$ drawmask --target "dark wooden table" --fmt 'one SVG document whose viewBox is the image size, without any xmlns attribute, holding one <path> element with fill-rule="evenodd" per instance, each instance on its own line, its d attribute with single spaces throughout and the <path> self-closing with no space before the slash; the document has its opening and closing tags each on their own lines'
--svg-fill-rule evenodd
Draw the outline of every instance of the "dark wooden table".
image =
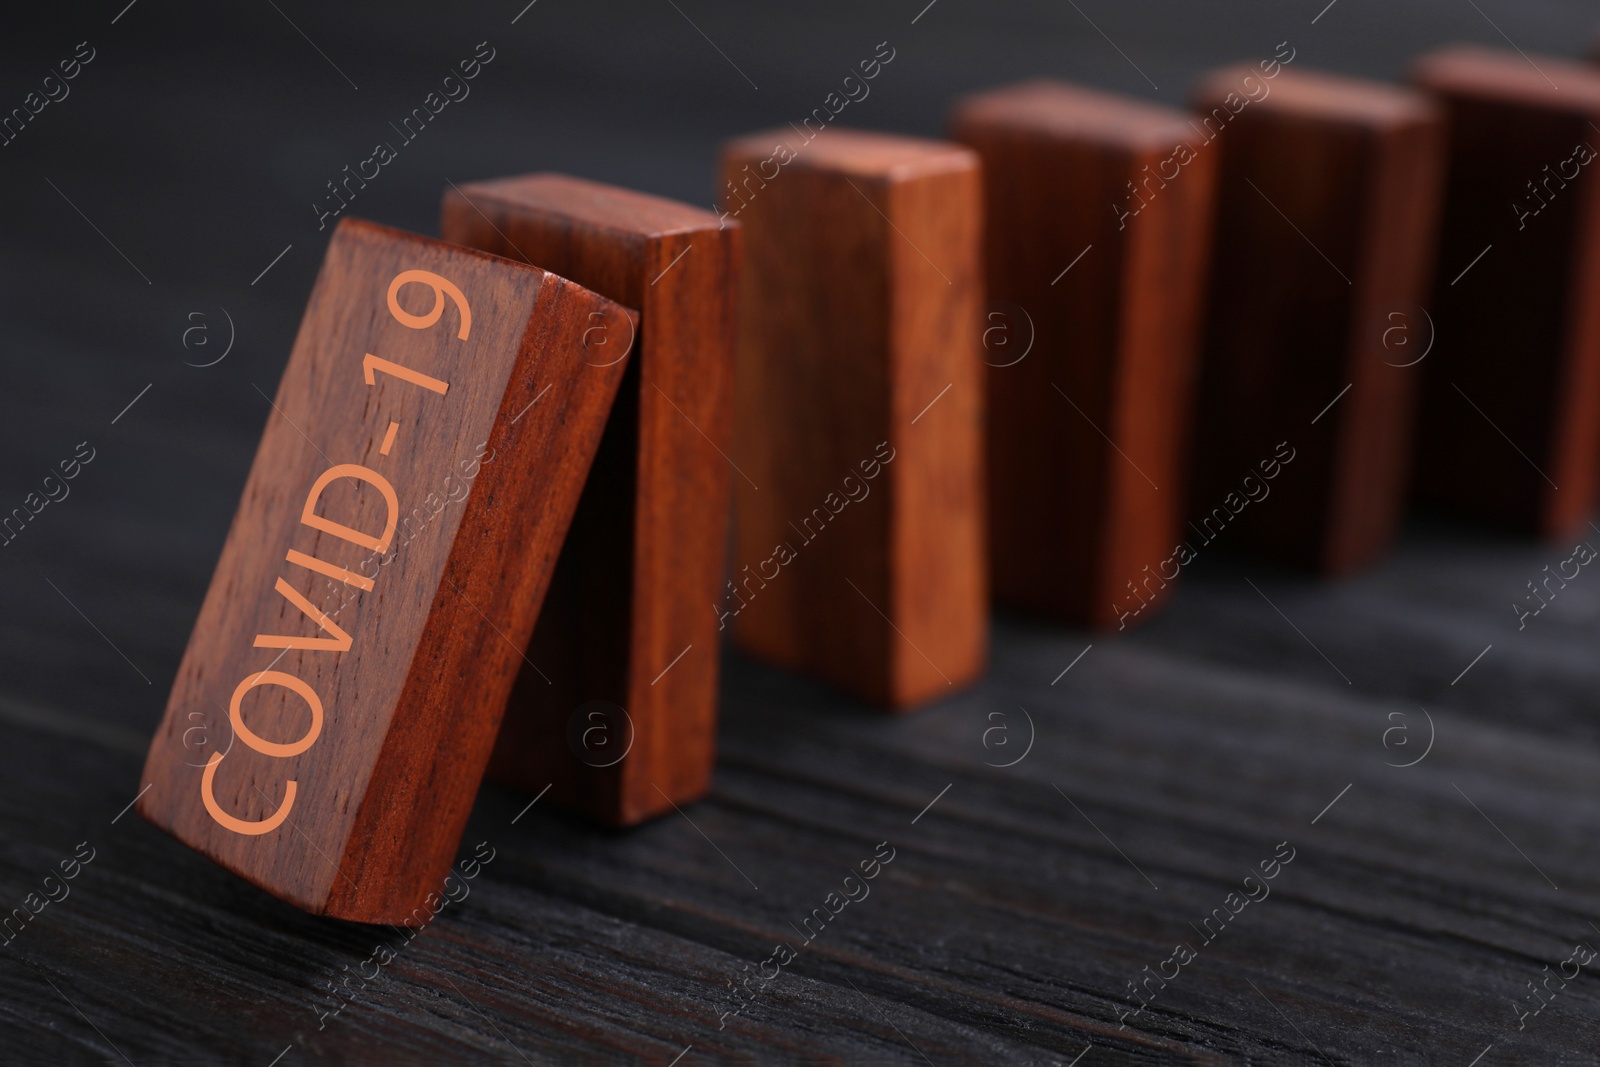
<svg viewBox="0 0 1600 1067">
<path fill-rule="evenodd" d="M 1510 605 L 1571 550 L 1530 545 L 1438 519 L 1414 519 L 1399 553 L 1371 575 L 1325 586 L 1206 547 L 1164 614 L 1137 633 L 1090 636 L 1001 617 L 985 683 L 909 719 L 884 719 L 806 682 L 733 658 L 725 669 L 720 761 L 712 797 L 633 833 L 602 832 L 495 786 L 482 791 L 462 854 L 494 857 L 420 934 L 308 918 L 207 863 L 131 814 L 141 763 L 260 430 L 323 244 L 310 203 L 485 37 L 499 50 L 466 101 L 450 106 L 351 206 L 352 213 L 429 231 L 444 182 L 555 168 L 707 202 L 718 139 L 807 112 L 883 38 L 900 50 L 852 122 L 935 135 L 953 93 L 1041 72 L 1179 102 L 1194 71 L 1293 40 L 1316 66 L 1394 77 L 1409 54 L 1454 37 L 1504 43 L 1478 13 L 1439 2 L 1396 13 L 1348 0 L 1319 16 L 1262 3 L 1211 10 L 1166 3 L 1142 13 L 1078 4 L 1161 88 L 1153 91 L 1077 11 L 963 6 L 825 6 L 763 13 L 698 3 L 593 11 L 575 5 L 467 4 L 443 13 L 372 8 L 323 14 L 300 2 L 228 13 L 149 0 L 56 12 L 0 38 L 0 103 L 9 108 L 87 37 L 97 57 L 1 154 L 0 514 L 17 505 L 84 439 L 95 457 L 0 555 L 0 915 L 54 893 L 0 954 L 0 1062 L 466 1062 L 1223 1063 L 1593 1063 L 1600 1044 L 1600 971 L 1558 979 L 1576 944 L 1599 945 L 1600 578 L 1585 569 L 1521 630 Z M 1488 11 L 1526 49 L 1575 51 L 1593 17 L 1572 3 Z M 861 900 L 840 905 L 845 877 L 886 841 L 894 853 Z M 1292 848 L 1261 901 L 1241 904 L 1248 873 Z M 765 986 L 755 977 L 781 941 L 797 951 Z M 65 884 L 45 877 L 75 855 L 94 857 Z M 831 903 L 839 911 L 808 942 L 803 922 Z M 754 91 L 688 22 L 688 17 L 761 88 Z"/>
</svg>

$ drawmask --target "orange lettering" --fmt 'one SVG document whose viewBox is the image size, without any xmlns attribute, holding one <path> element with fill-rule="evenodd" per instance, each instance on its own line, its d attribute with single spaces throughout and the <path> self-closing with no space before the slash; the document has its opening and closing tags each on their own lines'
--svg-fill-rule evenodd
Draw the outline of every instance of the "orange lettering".
<svg viewBox="0 0 1600 1067">
<path fill-rule="evenodd" d="M 373 580 L 332 564 L 326 562 L 291 548 L 286 555 L 287 561 L 323 574 L 333 579 L 370 592 L 374 586 Z"/>
<path fill-rule="evenodd" d="M 432 272 L 418 269 L 401 271 L 391 282 L 387 294 L 387 305 L 394 318 L 402 324 L 413 329 L 427 328 L 437 322 L 441 316 L 447 295 L 456 305 L 460 314 L 459 339 L 468 339 L 472 318 L 470 309 L 463 293 L 455 284 Z M 426 315 L 413 315 L 400 307 L 397 297 L 399 290 L 408 283 L 423 284 L 433 289 L 436 303 Z"/>
<path fill-rule="evenodd" d="M 229 710 L 230 720 L 240 740 L 253 750 L 272 757 L 285 758 L 297 755 L 309 749 L 315 742 L 321 731 L 323 720 L 323 705 L 315 691 L 302 679 L 279 671 L 265 670 L 240 682 L 231 699 Z M 242 717 L 242 698 L 254 687 L 263 684 L 270 684 L 284 687 L 299 695 L 307 704 L 311 712 L 311 723 L 305 735 L 294 743 L 282 744 L 267 741 L 246 727 Z"/>
<path fill-rule="evenodd" d="M 319 628 L 333 636 L 319 638 L 281 635 L 258 634 L 254 641 L 254 647 L 283 648 L 294 648 L 342 652 L 350 650 L 352 638 L 328 616 L 317 609 L 284 579 L 279 576 L 275 586 L 276 590 L 309 617 L 315 618 Z"/>
<path fill-rule="evenodd" d="M 384 476 L 361 465 L 345 463 L 333 466 L 319 476 L 309 492 L 302 514 L 302 523 L 332 535 L 378 552 L 385 551 L 394 533 L 398 520 L 399 505 L 397 495 L 392 485 Z M 374 537 L 315 514 L 315 507 L 324 489 L 335 479 L 340 477 L 350 477 L 365 481 L 375 486 L 384 498 L 389 511 L 382 536 Z"/>
<path fill-rule="evenodd" d="M 442 395 L 447 393 L 449 383 L 368 353 L 363 359 L 363 372 L 366 383 L 370 385 L 375 384 L 375 370 L 414 384 Z M 392 436 L 397 424 L 391 423 L 391 430 L 385 440 L 385 447 L 381 450 L 381 454 L 387 455 L 387 445 L 392 442 Z"/>
<path fill-rule="evenodd" d="M 202 800 L 207 811 L 220 825 L 234 832 L 247 835 L 258 835 L 267 833 L 277 828 L 286 818 L 296 796 L 297 786 L 295 780 L 286 782 L 284 800 L 275 813 L 266 819 L 254 822 L 239 819 L 222 810 L 215 798 L 213 790 L 216 767 L 224 758 L 221 753 L 213 753 L 203 772 L 201 786 Z"/>
</svg>

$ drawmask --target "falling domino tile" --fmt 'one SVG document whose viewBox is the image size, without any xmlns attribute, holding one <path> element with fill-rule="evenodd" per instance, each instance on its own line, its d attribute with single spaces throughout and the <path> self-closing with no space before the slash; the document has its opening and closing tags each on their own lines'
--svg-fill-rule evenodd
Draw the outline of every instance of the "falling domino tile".
<svg viewBox="0 0 1600 1067">
<path fill-rule="evenodd" d="M 137 802 L 142 816 L 231 871 L 306 911 L 363 922 L 425 925 L 457 850 L 546 586 L 627 361 L 599 368 L 586 360 L 585 331 L 602 324 L 615 337 L 631 333 L 633 313 L 553 274 L 470 250 L 357 221 L 345 221 L 332 236 L 236 513 L 143 770 L 152 787 Z M 547 387 L 551 392 L 513 427 L 511 416 Z"/>
</svg>

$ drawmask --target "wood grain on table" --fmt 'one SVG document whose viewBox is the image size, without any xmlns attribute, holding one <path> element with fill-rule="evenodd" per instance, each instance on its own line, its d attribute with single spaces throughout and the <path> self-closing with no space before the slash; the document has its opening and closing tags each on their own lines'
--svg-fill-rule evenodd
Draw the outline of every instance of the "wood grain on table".
<svg viewBox="0 0 1600 1067">
<path fill-rule="evenodd" d="M 266 895 L 130 816 L 111 823 L 137 790 L 143 738 L 93 725 L 88 710 L 1 703 L 0 777 L 27 785 L 0 800 L 12 836 L 0 860 L 17 897 L 82 840 L 99 854 L 10 944 L 0 992 L 12 1055 L 130 1059 L 320 1057 L 485 1058 L 500 1062 L 620 1059 L 651 1063 L 771 1061 L 1067 1063 L 1092 1044 L 1085 1062 L 1468 1062 L 1492 1043 L 1500 1062 L 1577 1062 L 1600 1041 L 1600 992 L 1576 980 L 1519 1032 L 1512 1006 L 1580 941 L 1599 945 L 1600 870 L 1588 845 L 1600 824 L 1592 793 L 1595 667 L 1586 650 L 1600 634 L 1600 597 L 1520 638 L 1495 594 L 1540 555 L 1512 544 L 1426 527 L 1407 538 L 1394 561 L 1343 587 L 1327 588 L 1217 556 L 1205 560 L 1160 617 L 1128 639 L 1085 647 L 1082 636 L 1008 619 L 997 623 L 992 674 L 970 693 L 896 720 L 736 655 L 724 667 L 720 766 L 710 797 L 680 814 L 625 833 L 604 833 L 521 794 L 486 786 L 467 829 L 462 858 L 493 853 L 462 898 L 418 934 L 316 919 Z M 808 942 L 799 928 L 884 841 L 895 851 L 864 898 L 847 904 Z M 1285 840 L 1295 858 L 1207 944 L 1198 929 Z M 1131 989 L 1184 941 L 1199 951 L 1141 1015 Z M 1541 677 L 1539 721 L 1508 726 L 1504 708 Z M 769 984 L 751 979 L 781 941 L 797 952 Z M 1251 578 L 1338 667 L 1334 667 L 1244 582 Z M 1450 682 L 1491 641 L 1494 646 L 1455 687 Z"/>
</svg>

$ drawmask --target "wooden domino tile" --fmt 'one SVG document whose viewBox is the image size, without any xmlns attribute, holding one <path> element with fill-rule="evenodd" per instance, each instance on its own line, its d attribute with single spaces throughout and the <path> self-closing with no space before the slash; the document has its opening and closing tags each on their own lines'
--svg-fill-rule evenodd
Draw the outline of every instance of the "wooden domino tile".
<svg viewBox="0 0 1600 1067">
<path fill-rule="evenodd" d="M 952 137 L 977 151 L 984 163 L 986 321 L 989 566 L 996 601 L 1073 625 L 1107 626 L 1144 613 L 1126 606 L 1160 602 L 1171 583 L 1159 578 L 1160 566 L 1183 536 L 1189 429 L 1216 175 L 1216 154 L 1188 147 L 1195 136 L 1186 113 L 1059 82 L 1035 81 L 983 92 L 958 102 L 951 118 Z"/>
<path fill-rule="evenodd" d="M 1392 545 L 1406 500 L 1420 368 L 1414 356 L 1426 346 L 1426 288 L 1432 267 L 1443 156 L 1442 117 L 1428 98 L 1408 89 L 1306 71 L 1269 61 L 1218 70 L 1202 79 L 1192 95 L 1199 152 L 1219 152 L 1221 167 L 1199 411 L 1191 545 L 1219 538 L 1258 554 L 1334 576 L 1372 564 Z"/>
<path fill-rule="evenodd" d="M 628 337 L 633 313 L 553 274 L 467 249 L 357 221 L 344 221 L 330 242 L 236 513 L 146 762 L 140 812 L 153 823 L 252 883 L 309 912 L 365 922 L 423 925 L 452 863 L 556 556 L 626 363 L 598 366 L 585 346 L 586 330 Z"/>
<path fill-rule="evenodd" d="M 1600 451 L 1600 282 L 1600 186 L 1594 162 L 1600 137 L 1600 71 L 1577 62 L 1460 46 L 1428 54 L 1414 66 L 1414 82 L 1439 100 L 1448 119 L 1449 159 L 1443 237 L 1430 307 L 1440 342 L 1426 363 L 1418 455 L 1418 494 L 1423 501 L 1460 513 L 1549 538 L 1565 538 L 1583 528 L 1595 505 Z"/>
<path fill-rule="evenodd" d="M 811 136 L 786 128 L 733 140 L 722 151 L 720 195 L 726 212 L 745 226 L 732 456 L 736 470 L 734 552 L 724 608 L 737 645 L 759 659 L 816 676 L 879 707 L 903 709 L 952 692 L 978 677 L 986 657 L 987 621 L 982 492 L 981 183 L 977 154 L 951 143 L 835 129 Z"/>
<path fill-rule="evenodd" d="M 717 603 L 722 596 L 730 504 L 734 306 L 739 224 L 678 202 L 560 175 L 540 174 L 465 185 L 444 197 L 442 228 L 444 238 L 550 269 L 640 312 L 640 335 L 537 625 L 491 762 L 490 777 L 537 794 L 550 784 L 552 800 L 611 825 L 631 825 L 694 799 L 708 790 L 714 758 L 720 633 Z M 610 345 L 620 357 L 625 338 Z"/>
</svg>

